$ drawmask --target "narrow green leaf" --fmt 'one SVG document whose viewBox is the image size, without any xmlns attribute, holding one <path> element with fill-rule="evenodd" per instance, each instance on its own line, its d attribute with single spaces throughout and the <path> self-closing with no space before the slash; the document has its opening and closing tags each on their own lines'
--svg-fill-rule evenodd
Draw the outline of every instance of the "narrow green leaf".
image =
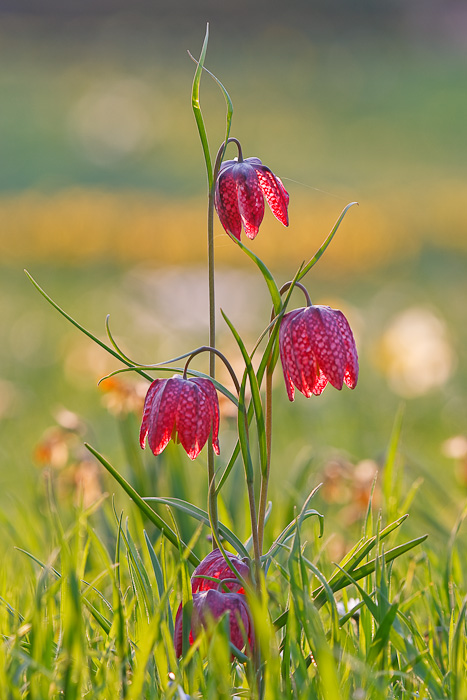
<svg viewBox="0 0 467 700">
<path fill-rule="evenodd" d="M 367 655 L 367 662 L 370 666 L 375 663 L 384 650 L 389 640 L 391 631 L 398 609 L 398 603 L 393 603 L 382 620 L 375 634 Z"/>
<path fill-rule="evenodd" d="M 153 569 L 156 580 L 158 590 L 159 598 L 160 598 L 164 595 L 165 591 L 162 568 L 161 567 L 153 546 L 145 529 L 144 531 L 143 531 L 148 551 Z"/>
<path fill-rule="evenodd" d="M 253 368 L 250 357 L 242 340 L 239 334 L 225 313 L 221 310 L 222 315 L 233 335 L 240 349 L 245 365 L 251 389 L 252 399 L 256 420 L 260 454 L 260 462 L 263 475 L 266 475 L 268 458 L 267 451 L 265 422 L 258 382 L 257 377 Z"/>
<path fill-rule="evenodd" d="M 449 643 L 449 663 L 452 698 L 461 700 L 467 696 L 467 683 L 465 670 L 465 648 L 466 644 L 465 639 L 466 612 L 467 608 L 467 597 L 465 597 L 455 625 L 454 623 L 454 615 L 452 615 Z"/>
<path fill-rule="evenodd" d="M 179 510 L 189 515 L 200 522 L 205 523 L 209 528 L 209 516 L 206 511 L 188 502 L 181 499 L 169 497 L 147 497 L 142 500 L 151 502 L 152 501 L 162 503 Z M 219 521 L 219 531 L 223 538 L 231 544 L 234 549 L 242 556 L 248 556 L 248 553 L 242 543 L 234 533 Z"/>
<path fill-rule="evenodd" d="M 209 33 L 209 24 L 207 24 L 205 36 L 200 56 L 198 60 L 193 82 L 192 91 L 192 107 L 202 146 L 206 167 L 208 182 L 208 189 L 211 190 L 213 183 L 213 169 L 208 140 L 205 126 L 200 103 L 200 84 L 208 45 Z"/>
<path fill-rule="evenodd" d="M 231 237 L 232 239 L 241 249 L 256 265 L 260 271 L 265 281 L 270 293 L 272 302 L 274 308 L 274 312 L 277 316 L 281 309 L 281 296 L 277 285 L 272 274 L 267 267 L 258 256 L 257 256 L 239 240 L 232 236 Z"/>
<path fill-rule="evenodd" d="M 249 443 L 247 428 L 247 413 L 245 405 L 245 392 L 247 376 L 247 373 L 245 372 L 242 380 L 239 397 L 239 406 L 237 424 L 238 433 L 239 437 L 240 449 L 242 456 L 247 482 L 253 482 L 254 475 Z"/>
<path fill-rule="evenodd" d="M 178 540 L 176 534 L 169 526 L 143 499 L 118 471 L 96 450 L 87 443 L 85 443 L 85 447 L 90 451 L 123 488 L 140 510 L 162 533 L 173 545 L 178 550 Z M 190 552 L 188 558 L 194 566 L 198 566 L 199 560 L 193 552 Z"/>
<path fill-rule="evenodd" d="M 339 227 L 348 210 L 353 206 L 359 203 L 355 202 L 351 202 L 345 207 L 328 236 L 315 254 L 310 260 L 304 267 L 301 272 L 298 279 L 301 280 L 308 272 L 318 261 L 322 256 L 331 242 Z"/>
<path fill-rule="evenodd" d="M 39 285 L 26 269 L 25 273 L 34 286 L 47 301 L 63 316 L 72 324 L 97 344 L 121 362 L 129 367 L 145 378 L 152 382 L 152 378 L 142 370 L 135 367 L 114 350 L 96 336 L 86 329 L 59 306 Z"/>
</svg>

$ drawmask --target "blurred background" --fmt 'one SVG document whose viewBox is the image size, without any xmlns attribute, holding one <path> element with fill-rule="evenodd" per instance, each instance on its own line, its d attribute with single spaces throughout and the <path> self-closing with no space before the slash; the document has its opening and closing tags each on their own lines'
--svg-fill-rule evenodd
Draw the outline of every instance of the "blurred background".
<svg viewBox="0 0 467 700">
<path fill-rule="evenodd" d="M 283 283 L 315 252 L 348 202 L 355 200 L 329 250 L 306 280 L 313 300 L 343 309 L 355 331 L 361 362 L 361 379 L 355 392 L 326 390 L 322 398 L 288 403 L 281 376 L 277 372 L 272 494 L 293 513 L 293 502 L 302 503 L 306 490 L 324 480 L 318 507 L 327 512 L 329 532 L 338 531 L 336 548 L 345 547 L 345 534 L 364 512 L 374 474 L 382 468 L 396 413 L 404 405 L 399 463 L 402 495 L 421 484 L 413 505 L 412 533 L 431 532 L 433 546 L 442 547 L 467 495 L 467 176 L 467 6 L 461 0 L 385 1 L 305 0 L 222 3 L 214 0 L 95 0 L 76 3 L 60 0 L 0 1 L 0 311 L 0 505 L 6 516 L 39 500 L 44 470 L 55 474 L 59 495 L 73 500 L 80 492 L 90 502 L 105 490 L 115 490 L 81 448 L 86 438 L 125 472 L 128 456 L 128 434 L 136 434 L 145 386 L 126 374 L 103 389 L 96 386 L 98 379 L 119 364 L 59 316 L 34 289 L 22 271 L 26 267 L 52 297 L 85 326 L 104 339 L 106 313 L 118 342 L 133 359 L 151 364 L 206 342 L 206 177 L 190 99 L 194 65 L 186 51 L 199 56 L 207 20 L 211 31 L 206 65 L 225 84 L 234 102 L 233 134 L 242 141 L 245 156 L 257 156 L 282 178 L 290 194 L 290 228 L 284 229 L 269 212 L 252 247 Z M 217 299 L 251 347 L 269 320 L 269 302 L 265 284 L 216 223 Z M 201 99 L 213 152 L 223 140 L 225 113 L 223 98 L 213 80 L 203 77 Z M 194 464 L 182 462 L 199 487 L 193 497 L 204 506 L 204 456 Z M 218 344 L 237 361 L 237 352 L 220 319 Z M 234 429 L 225 413 L 224 454 L 227 459 Z M 162 469 L 145 453 L 146 469 Z"/>
</svg>

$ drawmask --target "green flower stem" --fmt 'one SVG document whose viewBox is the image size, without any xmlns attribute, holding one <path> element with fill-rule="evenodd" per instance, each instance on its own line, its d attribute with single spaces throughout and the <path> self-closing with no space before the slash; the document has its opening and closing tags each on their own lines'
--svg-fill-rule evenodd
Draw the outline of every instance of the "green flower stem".
<svg viewBox="0 0 467 700">
<path fill-rule="evenodd" d="M 208 201 L 208 277 L 209 299 L 209 345 L 214 351 L 216 346 L 215 303 L 215 277 L 214 254 L 213 232 L 214 228 L 214 186 L 210 187 Z M 218 534 L 218 519 L 217 498 L 214 463 L 214 452 L 211 441 L 209 441 L 208 450 L 208 474 L 209 492 L 208 497 L 212 528 Z M 209 361 L 209 375 L 215 379 L 215 362 L 216 352 L 210 352 Z M 215 548 L 215 539 L 213 535 L 213 548 Z"/>
<path fill-rule="evenodd" d="M 225 149 L 229 139 L 220 147 L 217 155 L 213 175 L 210 184 L 208 199 L 207 231 L 208 235 L 208 279 L 209 301 L 209 345 L 212 350 L 209 361 L 209 375 L 214 379 L 215 375 L 216 337 L 215 300 L 215 270 L 214 247 L 214 207 L 215 185 L 220 166 Z M 208 475 L 209 491 L 208 496 L 212 527 L 217 533 L 218 525 L 217 493 L 215 476 L 214 459 L 214 451 L 210 441 L 208 448 Z M 215 539 L 213 536 L 213 548 L 215 548 Z M 208 176 L 209 174 L 209 168 L 207 163 Z"/>
<path fill-rule="evenodd" d="M 251 525 L 252 533 L 255 568 L 256 588 L 259 596 L 261 591 L 261 554 L 258 535 L 258 527 L 254 491 L 254 485 L 252 480 L 248 479 L 247 482 L 248 498 L 249 502 Z"/>
<path fill-rule="evenodd" d="M 268 365 L 266 376 L 266 399 L 265 424 L 266 434 L 267 464 L 266 473 L 261 475 L 260 501 L 259 505 L 258 524 L 258 535 L 260 556 L 262 555 L 263 547 L 265 520 L 267 505 L 267 498 L 271 459 L 272 437 L 272 383 L 273 369 Z"/>
</svg>

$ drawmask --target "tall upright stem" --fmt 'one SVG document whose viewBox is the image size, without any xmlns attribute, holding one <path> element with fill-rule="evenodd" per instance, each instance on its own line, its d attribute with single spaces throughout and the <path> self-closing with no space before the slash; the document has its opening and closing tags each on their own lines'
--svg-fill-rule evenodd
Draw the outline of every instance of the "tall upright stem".
<svg viewBox="0 0 467 700">
<path fill-rule="evenodd" d="M 262 474 L 261 479 L 260 498 L 258 520 L 258 536 L 260 553 L 262 554 L 264 537 L 265 518 L 266 514 L 268 486 L 270 470 L 272 439 L 272 377 L 273 373 L 268 365 L 266 372 L 266 412 L 265 419 L 266 439 L 267 457 L 266 474 Z"/>
<path fill-rule="evenodd" d="M 232 141 L 236 143 L 241 157 L 241 148 L 237 139 L 228 139 L 219 149 L 216 158 L 212 177 L 208 177 L 209 190 L 208 201 L 208 215 L 207 219 L 208 231 L 208 278 L 209 300 L 209 346 L 214 349 L 216 348 L 215 303 L 215 274 L 214 251 L 214 199 L 216 182 L 225 149 L 228 143 Z M 208 458 L 209 502 L 212 526 L 217 532 L 218 524 L 217 498 L 216 491 L 214 461 L 214 452 L 211 444 L 208 449 Z M 213 379 L 215 376 L 215 353 L 210 352 L 209 373 Z M 215 546 L 215 538 L 213 538 L 213 546 Z"/>
<path fill-rule="evenodd" d="M 208 201 L 208 278 L 209 300 L 209 346 L 215 350 L 216 344 L 215 311 L 215 279 L 213 229 L 214 231 L 214 185 L 210 187 Z M 209 501 L 212 527 L 217 533 L 218 527 L 218 518 L 214 462 L 214 451 L 211 442 L 209 442 L 208 451 L 208 465 Z M 215 353 L 211 351 L 209 359 L 209 374 L 213 379 L 215 376 Z M 216 545 L 214 536 L 213 538 L 213 549 Z"/>
</svg>

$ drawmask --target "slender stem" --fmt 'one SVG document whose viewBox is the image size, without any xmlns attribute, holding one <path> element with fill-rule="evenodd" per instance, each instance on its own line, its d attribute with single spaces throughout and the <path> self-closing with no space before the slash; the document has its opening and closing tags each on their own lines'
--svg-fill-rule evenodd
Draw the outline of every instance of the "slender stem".
<svg viewBox="0 0 467 700">
<path fill-rule="evenodd" d="M 207 220 L 208 232 L 208 278 L 209 300 L 209 345 L 214 351 L 216 344 L 215 307 L 215 277 L 213 231 L 214 227 L 214 185 L 210 188 L 208 200 L 208 216 Z M 209 498 L 212 526 L 217 532 L 218 526 L 218 517 L 214 462 L 214 451 L 210 440 L 208 447 L 208 468 Z M 216 353 L 211 351 L 209 359 L 209 375 L 215 379 L 215 361 Z M 213 548 L 215 548 L 215 540 L 213 536 Z"/>
<path fill-rule="evenodd" d="M 258 520 L 258 534 L 260 554 L 262 554 L 264 538 L 264 533 L 269 477 L 270 471 L 272 440 L 272 381 L 273 371 L 268 364 L 266 376 L 266 402 L 265 421 L 266 437 L 267 461 L 266 474 L 261 474 L 261 481 L 260 498 Z"/>
<path fill-rule="evenodd" d="M 260 581 L 261 565 L 260 558 L 261 556 L 258 537 L 258 526 L 256 514 L 256 510 L 253 481 L 249 479 L 247 482 L 248 497 L 250 510 L 251 527 L 252 533 L 255 567 L 255 574 L 257 590 L 258 594 L 260 594 L 261 580 Z"/>
<path fill-rule="evenodd" d="M 267 503 L 267 499 L 271 460 L 272 442 L 272 378 L 274 369 L 268 361 L 266 372 L 266 409 L 265 414 L 266 446 L 267 454 L 266 473 L 261 475 L 261 483 L 258 522 L 258 534 L 260 553 L 262 554 L 264 538 L 264 531 Z M 295 282 L 295 286 L 301 289 L 305 296 L 307 301 L 307 305 L 311 307 L 311 300 L 307 290 L 300 282 Z M 293 282 L 288 282 L 283 285 L 279 291 L 281 296 L 292 286 Z M 271 322 L 274 320 L 274 308 L 271 314 Z"/>
<path fill-rule="evenodd" d="M 242 161 L 242 155 L 241 146 L 238 140 L 234 138 L 229 138 L 219 149 L 216 157 L 212 182 L 209 189 L 207 225 L 208 231 L 208 278 L 209 300 L 209 345 L 212 350 L 210 354 L 209 367 L 209 375 L 215 379 L 216 334 L 215 315 L 215 273 L 214 250 L 214 203 L 216 182 L 225 150 L 227 145 L 231 142 L 236 143 L 239 154 L 239 160 Z M 214 459 L 214 453 L 211 442 L 208 447 L 208 470 L 209 492 L 208 496 L 210 505 L 212 526 L 217 532 L 218 524 L 217 495 L 215 478 Z M 215 547 L 215 540 L 213 537 L 213 547 Z"/>
</svg>

